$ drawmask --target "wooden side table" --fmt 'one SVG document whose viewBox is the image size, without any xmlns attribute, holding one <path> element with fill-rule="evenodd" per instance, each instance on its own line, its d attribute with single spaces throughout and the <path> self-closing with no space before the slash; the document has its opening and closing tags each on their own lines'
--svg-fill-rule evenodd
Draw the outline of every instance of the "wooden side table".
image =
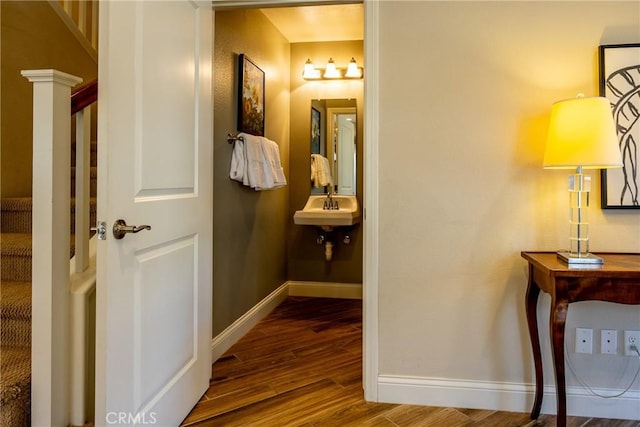
<svg viewBox="0 0 640 427">
<path fill-rule="evenodd" d="M 551 296 L 551 305 L 549 322 L 551 345 L 556 384 L 557 412 L 557 427 L 566 427 L 566 402 L 564 346 L 565 325 L 569 304 L 573 302 L 595 300 L 625 304 L 640 304 L 640 254 L 596 254 L 604 259 L 604 265 L 598 267 L 582 268 L 571 267 L 557 259 L 556 252 L 522 252 L 521 256 L 528 261 L 529 276 L 526 297 L 526 312 L 535 365 L 535 399 L 530 419 L 537 419 L 540 413 L 543 394 L 543 375 L 539 335 L 537 325 L 537 301 L 541 290 Z"/>
</svg>

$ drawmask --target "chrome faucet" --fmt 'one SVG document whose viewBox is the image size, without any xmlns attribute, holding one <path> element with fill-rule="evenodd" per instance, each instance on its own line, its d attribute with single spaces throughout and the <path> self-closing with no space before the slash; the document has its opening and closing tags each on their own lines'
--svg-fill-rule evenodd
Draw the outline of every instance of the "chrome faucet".
<svg viewBox="0 0 640 427">
<path fill-rule="evenodd" d="M 339 208 L 338 200 L 333 200 L 332 194 L 333 193 L 329 192 L 323 204 L 323 210 L 338 210 Z"/>
</svg>

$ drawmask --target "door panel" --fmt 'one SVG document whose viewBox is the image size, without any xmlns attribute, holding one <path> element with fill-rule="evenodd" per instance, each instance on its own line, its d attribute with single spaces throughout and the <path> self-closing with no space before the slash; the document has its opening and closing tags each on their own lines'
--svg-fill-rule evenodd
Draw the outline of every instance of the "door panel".
<svg viewBox="0 0 640 427">
<path fill-rule="evenodd" d="M 136 98 L 136 113 L 140 118 L 136 132 L 136 153 L 138 174 L 136 178 L 137 195 L 144 197 L 156 194 L 166 194 L 173 190 L 178 194 L 193 192 L 196 180 L 193 174 L 197 151 L 197 131 L 195 127 L 199 101 L 197 87 L 198 81 L 197 76 L 199 64 L 196 60 L 198 50 L 199 14 L 195 4 L 187 2 L 169 2 L 161 8 L 152 2 L 137 2 L 139 20 L 135 34 L 136 66 L 135 85 L 137 89 Z M 169 140 L 173 143 L 158 146 L 159 141 Z M 173 170 L 171 174 L 165 173 L 169 169 Z"/>
<path fill-rule="evenodd" d="M 164 388 L 169 387 L 197 360 L 197 318 L 194 322 L 194 309 L 197 305 L 197 242 L 195 237 L 187 238 L 139 251 L 135 254 L 136 262 L 136 272 L 134 286 L 134 326 L 135 336 L 134 347 L 136 388 L 140 391 L 135 395 L 137 411 L 146 412 L 145 409 Z"/>
</svg>

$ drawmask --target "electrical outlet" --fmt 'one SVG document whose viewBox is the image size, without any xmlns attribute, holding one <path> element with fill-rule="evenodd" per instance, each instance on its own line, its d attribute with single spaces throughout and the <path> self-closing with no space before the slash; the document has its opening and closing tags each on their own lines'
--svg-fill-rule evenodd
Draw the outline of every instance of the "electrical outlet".
<svg viewBox="0 0 640 427">
<path fill-rule="evenodd" d="M 601 330 L 601 354 L 617 355 L 617 330 Z"/>
<path fill-rule="evenodd" d="M 575 352 L 579 353 L 592 354 L 592 336 L 593 332 L 592 329 L 580 328 L 576 328 L 575 333 L 576 333 Z"/>
<path fill-rule="evenodd" d="M 640 331 L 624 330 L 624 352 L 625 356 L 639 356 L 637 352 L 630 347 L 635 344 L 637 350 L 640 351 Z"/>
</svg>

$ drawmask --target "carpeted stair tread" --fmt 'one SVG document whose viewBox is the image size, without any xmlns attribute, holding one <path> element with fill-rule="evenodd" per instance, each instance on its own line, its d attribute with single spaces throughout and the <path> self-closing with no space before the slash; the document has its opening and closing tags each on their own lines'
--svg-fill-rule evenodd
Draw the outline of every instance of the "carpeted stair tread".
<svg viewBox="0 0 640 427">
<path fill-rule="evenodd" d="M 30 346 L 31 340 L 31 297 L 32 291 L 30 282 L 4 281 L 0 283 L 0 323 L 2 327 L 0 329 L 0 344 L 3 346 Z"/>
<path fill-rule="evenodd" d="M 0 283 L 0 316 L 3 320 L 10 318 L 25 320 L 30 321 L 31 317 L 31 283 L 22 281 L 4 281 Z"/>
<path fill-rule="evenodd" d="M 23 233 L 2 233 L 0 236 L 0 254 L 1 258 L 0 267 L 0 278 L 2 282 L 9 281 L 23 281 L 30 282 L 32 274 L 32 239 L 31 234 Z"/>
<path fill-rule="evenodd" d="M 31 234 L 25 233 L 3 233 L 0 236 L 0 244 L 2 256 L 26 256 L 30 257 L 32 254 L 32 238 Z"/>
<path fill-rule="evenodd" d="M 7 346 L 3 345 L 0 349 L 0 426 L 30 426 L 30 374 L 31 352 L 30 347 L 24 346 Z"/>
<path fill-rule="evenodd" d="M 32 258 L 32 238 L 31 234 L 23 233 L 2 233 L 0 236 L 0 254 L 2 259 L 0 265 L 0 279 L 3 281 L 31 281 Z M 69 259 L 74 255 L 74 235 L 70 235 L 70 250 Z"/>
<path fill-rule="evenodd" d="M 32 197 L 12 197 L 10 198 L 4 198 L 0 200 L 0 209 L 2 212 L 11 211 L 31 211 L 32 203 Z"/>
<path fill-rule="evenodd" d="M 0 200 L 0 209 L 1 213 L 0 218 L 0 230 L 4 233 L 31 233 L 32 229 L 32 198 L 8 198 Z M 94 224 L 96 219 L 97 209 L 97 197 L 90 197 L 90 223 Z M 74 233 L 75 209 L 76 200 L 73 196 L 70 200 L 71 204 L 71 232 Z"/>
<path fill-rule="evenodd" d="M 29 197 L 16 197 L 14 198 L 4 198 L 0 200 L 0 229 L 2 232 L 23 233 L 31 233 L 32 217 L 32 199 Z"/>
<path fill-rule="evenodd" d="M 0 209 L 3 214 L 13 211 L 20 212 L 31 212 L 32 208 L 32 197 L 16 197 L 14 198 L 4 198 L 0 200 Z M 95 206 L 97 201 L 96 197 L 91 197 L 90 200 L 91 209 L 95 210 Z M 74 209 L 75 207 L 75 197 L 70 197 L 71 204 L 71 208 Z"/>
</svg>

